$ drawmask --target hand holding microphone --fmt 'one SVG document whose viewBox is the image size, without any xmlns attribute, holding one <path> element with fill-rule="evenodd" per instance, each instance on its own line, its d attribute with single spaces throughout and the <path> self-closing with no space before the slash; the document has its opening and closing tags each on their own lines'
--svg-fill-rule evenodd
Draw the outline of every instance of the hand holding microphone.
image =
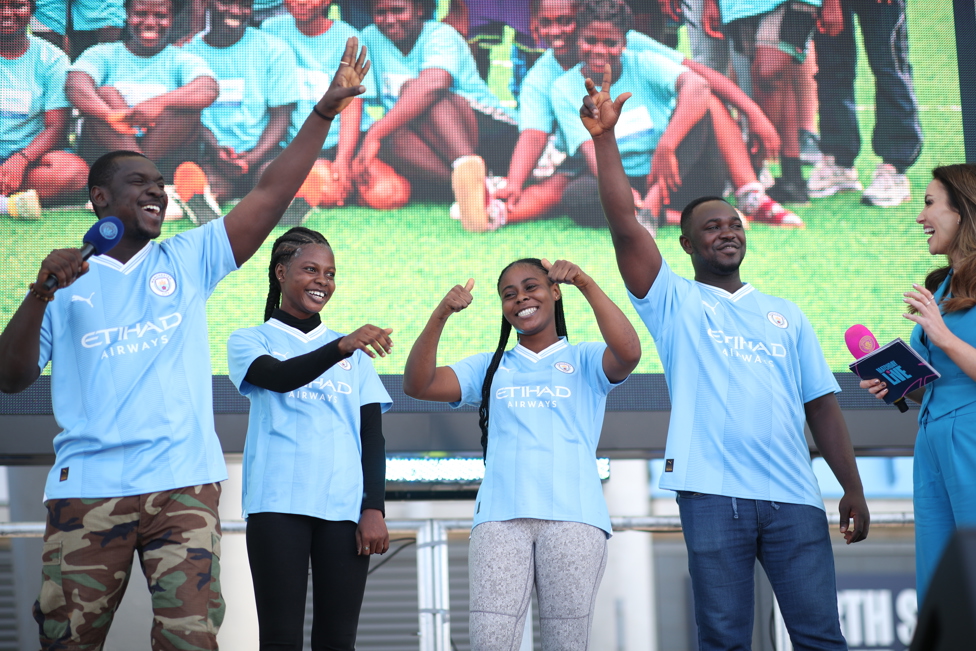
<svg viewBox="0 0 976 651">
<path fill-rule="evenodd" d="M 880 348 L 877 340 L 868 328 L 860 324 L 849 327 L 845 334 L 845 342 L 849 350 L 856 360 Z M 888 392 L 886 385 L 878 379 L 869 379 L 860 381 L 860 387 L 866 389 L 881 400 Z M 902 414 L 908 411 L 908 406 L 903 396 L 893 403 Z"/>
<path fill-rule="evenodd" d="M 123 223 L 113 215 L 101 219 L 93 225 L 83 237 L 83 246 L 79 249 L 61 249 L 52 251 L 42 263 L 37 282 L 43 292 L 49 294 L 58 288 L 68 286 L 78 277 L 87 272 L 88 268 L 87 259 L 95 254 L 101 255 L 113 248 L 122 238 L 124 231 Z M 41 299 L 46 297 L 32 288 Z"/>
</svg>

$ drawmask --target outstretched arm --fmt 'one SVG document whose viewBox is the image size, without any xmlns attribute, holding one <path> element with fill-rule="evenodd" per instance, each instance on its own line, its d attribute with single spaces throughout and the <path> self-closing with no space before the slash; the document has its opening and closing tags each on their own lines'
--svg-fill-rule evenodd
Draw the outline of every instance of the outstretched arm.
<svg viewBox="0 0 976 651">
<path fill-rule="evenodd" d="M 423 331 L 414 344 L 406 362 L 403 377 L 403 389 L 406 395 L 421 400 L 444 402 L 458 402 L 462 397 L 460 384 L 454 371 L 448 367 L 437 367 L 436 362 L 439 340 L 448 319 L 453 314 L 466 308 L 473 300 L 471 293 L 475 280 L 469 279 L 464 287 L 457 285 L 453 287 L 435 309 Z"/>
<path fill-rule="evenodd" d="M 585 83 L 588 94 L 584 99 L 580 112 L 581 119 L 591 135 L 594 146 L 601 203 L 608 223 L 615 251 L 618 268 L 629 291 L 638 298 L 645 297 L 662 266 L 662 256 L 653 238 L 636 220 L 634 202 L 630 184 L 624 169 L 614 133 L 614 129 L 624 103 L 632 95 L 626 92 L 613 101 L 610 94 L 611 73 L 609 63 L 605 68 L 601 90 L 597 91 L 594 82 L 587 78 Z"/>
<path fill-rule="evenodd" d="M 603 357 L 603 369 L 608 379 L 613 383 L 621 382 L 628 377 L 640 361 L 641 349 L 639 338 L 633 326 L 617 305 L 610 299 L 594 280 L 582 271 L 577 265 L 565 260 L 557 260 L 554 264 L 543 258 L 542 263 L 549 273 L 549 278 L 552 282 L 571 284 L 579 290 L 590 304 L 607 347 Z"/>
<path fill-rule="evenodd" d="M 844 495 L 839 503 L 840 519 L 840 531 L 844 536 L 848 544 L 858 542 L 867 537 L 870 523 L 870 516 L 855 459 L 853 448 L 848 431 L 835 394 L 829 393 L 805 404 L 806 419 L 818 450 L 828 464 L 844 491 Z M 853 528 L 849 523 L 853 517 Z"/>
<path fill-rule="evenodd" d="M 265 170 L 254 189 L 245 196 L 225 217 L 225 226 L 237 264 L 241 265 L 254 254 L 274 227 L 304 181 L 319 153 L 335 117 L 357 96 L 366 91 L 361 83 L 369 69 L 365 48 L 359 49 L 357 37 L 351 37 L 347 42 L 341 62 L 328 90 L 314 108 L 325 117 L 312 113 L 306 120 L 300 131 L 292 141 Z"/>
</svg>

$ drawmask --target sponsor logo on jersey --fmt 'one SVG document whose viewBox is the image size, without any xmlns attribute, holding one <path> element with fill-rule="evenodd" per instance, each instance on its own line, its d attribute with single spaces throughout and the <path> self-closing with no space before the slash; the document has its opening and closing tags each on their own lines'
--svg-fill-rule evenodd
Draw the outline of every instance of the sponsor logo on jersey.
<svg viewBox="0 0 976 651">
<path fill-rule="evenodd" d="M 554 364 L 555 368 L 560 371 L 567 374 L 571 374 L 575 372 L 575 368 L 570 364 L 566 362 L 558 362 Z"/>
<path fill-rule="evenodd" d="M 777 327 L 784 329 L 788 327 L 788 322 L 786 318 L 781 314 L 777 312 L 772 311 L 767 314 L 767 318 L 771 323 Z"/>
<path fill-rule="evenodd" d="M 92 331 L 81 336 L 80 343 L 84 348 L 90 349 L 104 347 L 101 357 L 105 358 L 140 352 L 167 344 L 172 333 L 167 333 L 182 324 L 182 314 L 177 312 L 165 316 L 128 326 L 120 326 Z"/>
<path fill-rule="evenodd" d="M 92 292 L 90 296 L 86 298 L 82 296 L 78 295 L 71 295 L 71 302 L 82 302 L 86 303 L 93 308 L 92 299 L 95 292 Z"/>
<path fill-rule="evenodd" d="M 771 364 L 773 357 L 783 358 L 787 357 L 787 350 L 782 344 L 771 342 L 753 341 L 737 335 L 726 335 L 723 331 L 708 329 L 708 336 L 723 347 L 722 352 L 725 356 L 735 357 L 747 362 Z"/>
<path fill-rule="evenodd" d="M 176 290 L 176 283 L 174 278 L 169 274 L 165 272 L 160 272 L 153 275 L 150 279 L 149 283 L 151 291 L 157 295 L 163 297 L 171 296 Z"/>
<path fill-rule="evenodd" d="M 507 408 L 557 408 L 557 398 L 568 398 L 572 395 L 569 387 L 537 385 L 538 386 L 511 386 L 498 388 L 495 393 L 497 399 L 507 400 Z"/>
<path fill-rule="evenodd" d="M 338 362 L 338 366 L 344 370 L 349 371 L 353 368 L 351 364 L 347 359 L 343 359 Z"/>
<path fill-rule="evenodd" d="M 304 390 L 295 390 L 288 393 L 287 397 L 303 400 L 324 401 L 334 403 L 338 403 L 338 395 L 349 395 L 353 392 L 350 385 L 344 382 L 327 379 L 320 377 L 301 388 Z"/>
</svg>

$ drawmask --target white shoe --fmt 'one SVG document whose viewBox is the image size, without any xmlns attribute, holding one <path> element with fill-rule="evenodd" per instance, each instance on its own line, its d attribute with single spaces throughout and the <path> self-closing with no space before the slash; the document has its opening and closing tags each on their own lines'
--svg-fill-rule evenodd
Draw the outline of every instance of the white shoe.
<svg viewBox="0 0 976 651">
<path fill-rule="evenodd" d="M 885 163 L 880 163 L 876 169 L 871 183 L 862 196 L 861 203 L 881 207 L 891 207 L 899 205 L 911 199 L 910 185 L 907 175 L 898 173 L 892 165 Z"/>
<path fill-rule="evenodd" d="M 452 219 L 461 221 L 465 229 L 471 231 L 494 231 L 507 223 L 507 205 L 502 201 L 495 198 L 495 192 L 507 186 L 507 178 L 498 176 L 484 176 L 483 211 L 474 209 L 473 200 L 467 216 L 476 215 L 480 225 L 473 228 L 469 227 L 470 221 L 466 222 L 465 210 L 462 206 L 461 197 L 450 206 L 449 214 Z M 465 190 L 468 195 L 475 194 L 473 186 L 468 184 Z M 455 185 L 456 193 L 461 183 Z M 457 175 L 453 176 L 452 181 L 457 180 Z M 480 221 L 483 215 L 484 222 Z"/>
<path fill-rule="evenodd" d="M 862 191 L 863 187 L 859 180 L 856 168 L 845 168 L 837 165 L 834 156 L 825 155 L 820 162 L 815 165 L 807 182 L 807 190 L 810 198 L 825 198 L 844 191 Z"/>
<path fill-rule="evenodd" d="M 37 191 L 33 189 L 10 194 L 7 199 L 7 211 L 10 216 L 15 219 L 26 220 L 39 220 L 42 216 L 42 208 Z"/>
<path fill-rule="evenodd" d="M 181 219 L 185 216 L 182 207 L 182 203 L 174 185 L 166 185 L 164 188 L 168 198 L 168 202 L 164 217 L 164 221 L 173 221 Z"/>
</svg>

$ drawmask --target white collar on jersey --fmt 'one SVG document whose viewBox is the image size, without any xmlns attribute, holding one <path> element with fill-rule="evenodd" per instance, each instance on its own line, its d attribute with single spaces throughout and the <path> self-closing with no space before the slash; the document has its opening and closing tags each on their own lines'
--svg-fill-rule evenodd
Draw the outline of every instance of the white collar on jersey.
<svg viewBox="0 0 976 651">
<path fill-rule="evenodd" d="M 536 353 L 526 348 L 519 343 L 516 347 L 512 349 L 513 352 L 519 354 L 533 362 L 537 362 L 556 353 L 561 350 L 569 346 L 567 339 L 561 336 L 558 341 L 540 352 Z"/>
<path fill-rule="evenodd" d="M 307 333 L 301 331 L 274 318 L 270 318 L 266 323 L 268 325 L 284 332 L 306 343 L 316 339 L 328 332 L 328 328 L 324 323 L 320 323 L 317 327 Z"/>
<path fill-rule="evenodd" d="M 755 287 L 748 283 L 744 283 L 735 293 L 731 293 L 724 289 L 695 281 L 700 287 L 706 289 L 717 296 L 724 298 L 733 302 L 737 302 L 738 301 L 755 290 Z"/>
<path fill-rule="evenodd" d="M 127 275 L 132 273 L 148 256 L 152 246 L 151 240 L 125 263 L 119 261 L 106 255 L 102 255 L 94 256 L 89 259 L 89 263 L 96 263 Z"/>
</svg>

